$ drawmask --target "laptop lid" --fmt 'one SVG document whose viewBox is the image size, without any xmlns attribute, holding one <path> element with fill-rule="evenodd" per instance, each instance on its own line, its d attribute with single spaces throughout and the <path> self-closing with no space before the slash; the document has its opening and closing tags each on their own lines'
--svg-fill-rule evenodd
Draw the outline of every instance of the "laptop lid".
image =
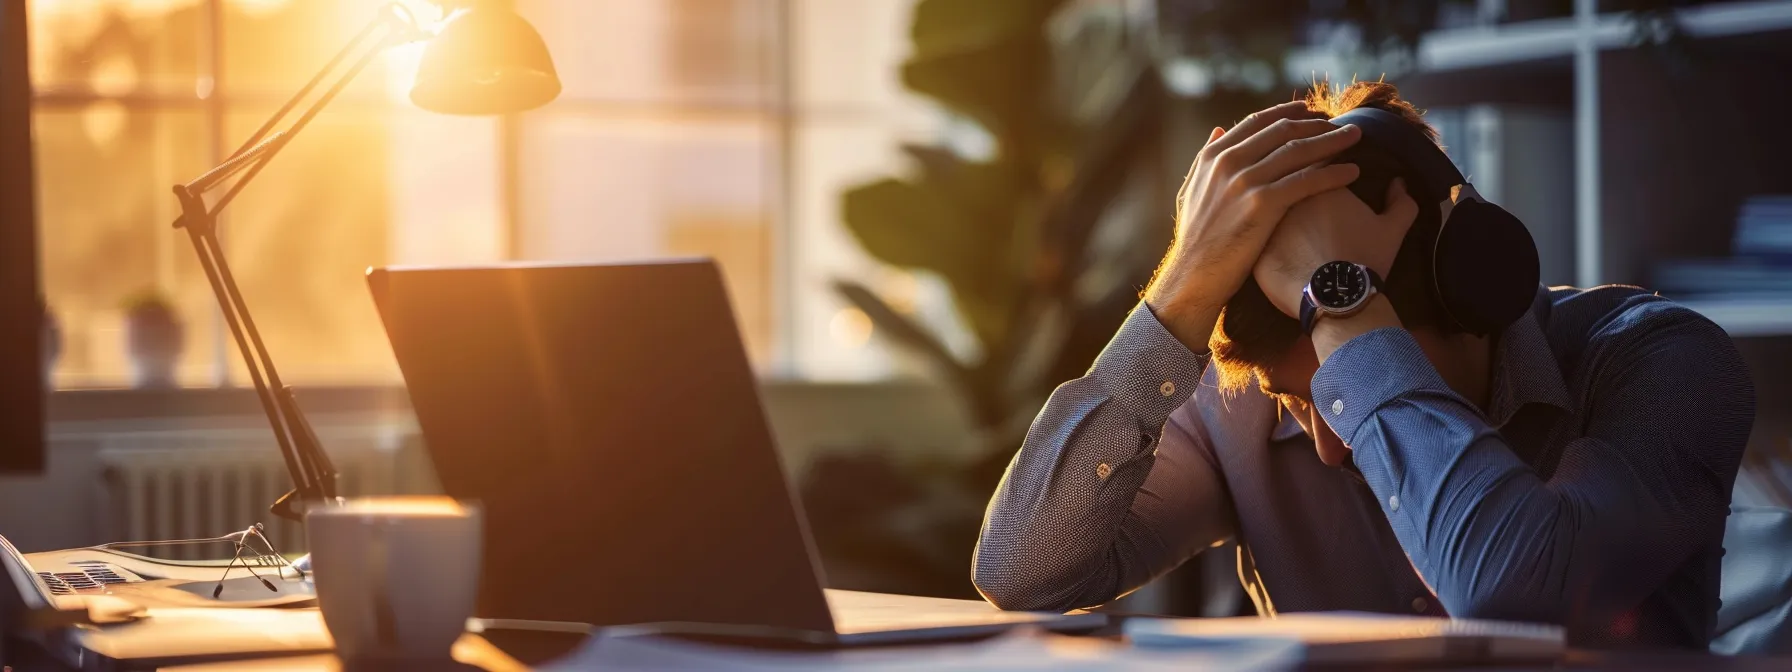
<svg viewBox="0 0 1792 672">
<path fill-rule="evenodd" d="M 813 544 L 776 452 L 718 269 L 711 261 L 611 265 L 508 265 L 450 268 L 393 268 L 370 270 L 369 282 L 442 486 L 449 496 L 480 501 L 486 518 L 484 562 L 477 617 L 613 624 L 683 621 L 834 631 Z"/>
</svg>

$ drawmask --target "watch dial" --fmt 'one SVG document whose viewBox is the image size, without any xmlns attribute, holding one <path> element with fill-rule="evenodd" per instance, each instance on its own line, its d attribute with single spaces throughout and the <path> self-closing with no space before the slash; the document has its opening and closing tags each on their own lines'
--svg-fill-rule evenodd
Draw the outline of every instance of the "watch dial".
<svg viewBox="0 0 1792 672">
<path fill-rule="evenodd" d="M 1316 270 L 1311 280 L 1311 286 L 1316 303 L 1325 308 L 1338 309 L 1348 308 L 1361 300 L 1368 290 L 1368 280 L 1365 273 L 1354 264 L 1342 261 L 1328 262 Z"/>
</svg>

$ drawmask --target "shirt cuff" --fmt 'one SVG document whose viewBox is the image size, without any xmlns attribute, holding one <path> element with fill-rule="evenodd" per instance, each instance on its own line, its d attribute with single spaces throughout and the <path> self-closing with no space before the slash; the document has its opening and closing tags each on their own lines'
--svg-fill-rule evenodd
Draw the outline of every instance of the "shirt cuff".
<svg viewBox="0 0 1792 672">
<path fill-rule="evenodd" d="M 1146 303 L 1141 300 L 1096 360 L 1090 372 L 1111 398 L 1140 418 L 1144 426 L 1154 431 L 1160 429 L 1170 414 L 1190 398 L 1202 378 L 1208 359 L 1208 355 L 1193 353 L 1163 326 Z"/>
<path fill-rule="evenodd" d="M 1408 331 L 1395 327 L 1387 327 L 1356 336 L 1334 351 L 1313 377 L 1311 385 L 1312 399 L 1331 428 L 1348 445 L 1352 444 L 1359 428 L 1378 410 L 1390 401 L 1416 390 L 1426 389 L 1448 391 L 1447 386 Z"/>
</svg>

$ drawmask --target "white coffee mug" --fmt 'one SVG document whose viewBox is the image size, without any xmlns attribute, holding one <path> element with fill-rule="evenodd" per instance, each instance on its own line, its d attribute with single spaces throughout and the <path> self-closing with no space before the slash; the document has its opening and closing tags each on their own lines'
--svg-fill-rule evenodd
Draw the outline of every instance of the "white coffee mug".
<svg viewBox="0 0 1792 672">
<path fill-rule="evenodd" d="M 306 514 L 306 531 L 311 557 L 311 573 L 322 614 L 339 656 L 346 660 L 449 660 L 451 649 L 473 611 L 481 565 L 482 531 L 479 507 L 441 497 L 377 497 L 312 507 Z"/>
</svg>

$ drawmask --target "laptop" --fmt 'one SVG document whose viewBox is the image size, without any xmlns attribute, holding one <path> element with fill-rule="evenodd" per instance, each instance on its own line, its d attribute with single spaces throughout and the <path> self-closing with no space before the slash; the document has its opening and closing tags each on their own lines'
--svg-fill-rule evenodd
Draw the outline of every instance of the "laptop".
<svg viewBox="0 0 1792 672">
<path fill-rule="evenodd" d="M 1061 630 L 1092 629 L 1106 622 L 1101 614 L 1014 613 L 977 602 L 827 590 L 802 508 L 786 480 L 718 267 L 709 260 L 603 265 L 520 264 L 453 268 L 386 268 L 369 271 L 370 288 L 406 383 L 425 443 L 445 494 L 481 503 L 485 522 L 485 555 L 476 616 L 495 624 L 589 624 L 724 638 L 741 637 L 832 646 L 982 636 L 1028 623 Z"/>
</svg>

